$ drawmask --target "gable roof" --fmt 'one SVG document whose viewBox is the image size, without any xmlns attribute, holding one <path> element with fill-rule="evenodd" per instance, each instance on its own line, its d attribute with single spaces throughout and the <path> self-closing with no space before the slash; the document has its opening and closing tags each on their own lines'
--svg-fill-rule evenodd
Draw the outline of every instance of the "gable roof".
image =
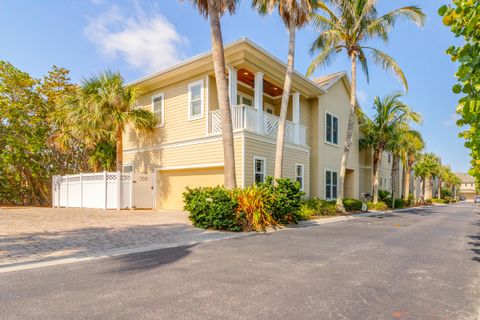
<svg viewBox="0 0 480 320">
<path fill-rule="evenodd" d="M 321 77 L 315 78 L 313 80 L 323 91 L 327 91 L 331 87 L 338 81 L 343 77 L 346 76 L 346 72 L 341 71 L 343 72 L 339 72 L 326 75 Z"/>
<path fill-rule="evenodd" d="M 165 68 L 142 77 L 136 80 L 127 83 L 127 86 L 136 85 L 145 85 L 157 79 L 172 76 L 176 73 L 185 73 L 185 70 L 192 70 L 193 66 L 203 67 L 207 66 L 214 68 L 211 61 L 212 57 L 212 51 L 208 51 Z M 228 55 L 241 50 L 246 50 L 250 52 L 254 52 L 255 55 L 260 57 L 269 61 L 269 64 L 274 66 L 279 70 L 281 69 L 286 70 L 286 63 L 261 47 L 246 37 L 243 37 L 224 46 L 226 60 Z M 296 70 L 294 70 L 293 78 L 297 83 L 311 92 L 311 95 L 320 95 L 325 92 L 313 81 Z"/>
<path fill-rule="evenodd" d="M 475 179 L 471 176 L 469 174 L 458 172 L 455 173 L 455 174 L 460 180 L 461 178 L 462 183 L 474 183 L 475 181 Z"/>
</svg>

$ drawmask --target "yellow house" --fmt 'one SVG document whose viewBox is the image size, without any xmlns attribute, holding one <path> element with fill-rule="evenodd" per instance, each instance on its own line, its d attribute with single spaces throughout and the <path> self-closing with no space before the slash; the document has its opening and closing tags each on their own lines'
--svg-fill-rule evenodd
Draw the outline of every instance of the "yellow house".
<svg viewBox="0 0 480 320">
<path fill-rule="evenodd" d="M 151 132 L 137 131 L 131 128 L 127 129 L 124 135 L 124 171 L 154 174 L 154 209 L 179 209 L 183 207 L 182 194 L 187 187 L 223 185 L 223 153 L 216 86 L 211 53 L 205 53 L 132 82 L 142 90 L 142 95 L 138 102 L 138 107 L 150 110 L 158 117 L 159 125 Z M 307 196 L 334 199 L 338 191 L 339 171 L 349 112 L 349 80 L 343 72 L 313 80 L 308 79 L 299 73 L 294 72 L 287 117 L 285 154 L 283 171 L 285 177 L 299 181 Z M 228 69 L 229 94 L 232 105 L 232 115 L 237 183 L 240 187 L 250 185 L 257 181 L 262 181 L 274 172 L 275 145 L 286 64 L 245 38 L 225 46 L 225 58 Z M 346 197 L 359 198 L 359 170 L 358 123 L 355 123 L 353 143 L 348 162 L 345 187 Z"/>
</svg>

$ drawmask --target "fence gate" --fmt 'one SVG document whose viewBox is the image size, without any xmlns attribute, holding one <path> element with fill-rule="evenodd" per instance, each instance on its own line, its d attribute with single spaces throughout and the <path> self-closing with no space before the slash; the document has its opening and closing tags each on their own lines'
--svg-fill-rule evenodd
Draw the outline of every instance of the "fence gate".
<svg viewBox="0 0 480 320">
<path fill-rule="evenodd" d="M 82 173 L 77 175 L 55 176 L 52 179 L 52 200 L 53 207 L 97 208 L 102 209 L 128 209 L 136 208 L 149 209 L 153 208 L 153 180 L 151 175 L 114 172 L 105 172 L 101 173 Z"/>
</svg>

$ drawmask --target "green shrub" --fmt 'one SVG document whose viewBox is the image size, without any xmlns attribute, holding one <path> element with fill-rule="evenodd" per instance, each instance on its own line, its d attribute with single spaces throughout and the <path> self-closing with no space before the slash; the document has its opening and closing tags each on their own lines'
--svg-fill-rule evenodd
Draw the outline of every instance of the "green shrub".
<svg viewBox="0 0 480 320">
<path fill-rule="evenodd" d="M 393 207 L 392 199 L 390 198 L 386 198 L 384 202 L 386 203 L 389 208 L 403 208 L 407 206 L 407 203 L 402 199 L 396 198 L 395 201 L 395 207 Z"/>
<path fill-rule="evenodd" d="M 213 229 L 235 231 L 241 231 L 244 223 L 242 217 L 237 216 L 236 210 L 238 205 L 237 201 L 233 198 L 231 192 L 222 187 L 202 187 L 191 189 L 187 187 L 187 191 L 183 193 L 184 201 L 184 209 L 190 213 L 189 217 L 195 226 L 204 229 Z"/>
<path fill-rule="evenodd" d="M 302 205 L 299 220 L 307 216 L 309 217 L 314 216 L 334 216 L 338 214 L 335 202 L 325 200 L 314 197 L 302 203 Z"/>
<path fill-rule="evenodd" d="M 450 198 L 440 199 L 436 198 L 432 198 L 431 201 L 432 203 L 441 204 L 448 204 L 450 202 Z"/>
<path fill-rule="evenodd" d="M 424 199 L 424 204 L 427 205 L 433 204 L 432 203 L 432 199 L 426 199 L 425 201 Z"/>
<path fill-rule="evenodd" d="M 448 188 L 445 188 L 445 187 L 441 189 L 441 197 L 444 198 L 451 198 L 452 196 L 452 190 Z"/>
<path fill-rule="evenodd" d="M 273 186 L 273 178 L 269 176 L 266 178 L 264 183 L 258 183 L 258 187 L 271 193 L 273 197 L 272 201 L 269 205 L 271 209 L 272 215 L 275 220 L 282 223 L 291 222 L 296 222 L 296 217 L 300 208 L 301 198 L 304 194 L 300 189 L 301 189 L 300 183 L 296 181 L 294 182 L 287 178 L 277 179 L 277 185 Z"/>
<path fill-rule="evenodd" d="M 237 214 L 237 217 L 242 217 L 244 222 L 243 225 L 243 230 L 248 231 L 252 230 L 259 231 L 264 231 L 267 227 L 276 225 L 276 222 L 272 215 L 271 209 L 271 205 L 273 202 L 273 195 L 267 188 L 261 188 L 255 185 L 242 189 L 238 189 L 233 193 L 238 203 L 236 210 Z"/>
<path fill-rule="evenodd" d="M 355 199 L 351 199 L 347 198 L 345 199 L 344 199 L 343 203 L 346 211 L 361 211 L 362 209 L 362 201 Z"/>
<path fill-rule="evenodd" d="M 388 207 L 386 203 L 382 201 L 379 201 L 379 202 L 375 204 L 372 202 L 368 202 L 367 206 L 369 210 L 374 210 L 383 211 L 388 209 Z"/>
<path fill-rule="evenodd" d="M 299 211 L 297 213 L 297 220 L 307 220 L 313 217 L 318 215 L 317 212 L 317 210 L 309 206 L 307 202 L 303 202 L 300 207 Z"/>
<path fill-rule="evenodd" d="M 379 190 L 378 193 L 379 201 L 386 202 L 387 199 L 391 199 L 391 193 L 387 191 L 383 190 Z"/>
</svg>

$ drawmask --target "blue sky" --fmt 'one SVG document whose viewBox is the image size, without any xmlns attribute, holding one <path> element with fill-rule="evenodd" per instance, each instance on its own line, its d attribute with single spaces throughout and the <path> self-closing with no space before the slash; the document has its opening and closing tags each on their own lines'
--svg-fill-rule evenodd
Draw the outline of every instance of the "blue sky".
<svg viewBox="0 0 480 320">
<path fill-rule="evenodd" d="M 106 69 L 118 70 L 129 81 L 196 54 L 210 50 L 209 24 L 195 12 L 188 0 L 181 1 L 173 0 L 142 1 L 126 0 L 120 1 L 98 0 L 0 0 L 0 28 L 3 40 L 0 49 L 0 59 L 9 61 L 19 68 L 37 77 L 43 76 L 54 64 L 70 69 L 73 81 L 78 82 L 83 78 Z M 412 24 L 400 23 L 392 33 L 388 44 L 372 43 L 396 59 L 406 74 L 410 89 L 404 100 L 415 110 L 424 115 L 424 122 L 420 129 L 427 143 L 427 151 L 434 152 L 441 156 L 445 164 L 450 164 L 454 170 L 467 171 L 469 164 L 468 151 L 458 137 L 454 111 L 458 97 L 450 89 L 455 82 L 454 75 L 456 67 L 443 51 L 458 40 L 441 23 L 436 10 L 448 0 L 379 0 L 379 13 L 399 7 L 412 4 L 420 5 L 428 17 L 427 25 L 421 30 Z M 261 17 L 250 9 L 250 1 L 244 0 L 234 17 L 227 16 L 222 19 L 222 24 L 225 44 L 245 36 L 283 60 L 286 56 L 288 38 L 285 29 L 277 15 Z M 389 74 L 370 64 L 370 83 L 367 84 L 363 75 L 359 75 L 359 102 L 369 115 L 373 99 L 376 95 L 382 96 L 402 89 L 401 85 Z M 315 31 L 306 27 L 298 33 L 296 47 L 296 69 L 304 74 L 311 59 L 308 49 L 315 36 Z M 350 69 L 347 58 L 341 55 L 336 62 L 326 69 L 317 70 L 316 75 Z"/>
</svg>

